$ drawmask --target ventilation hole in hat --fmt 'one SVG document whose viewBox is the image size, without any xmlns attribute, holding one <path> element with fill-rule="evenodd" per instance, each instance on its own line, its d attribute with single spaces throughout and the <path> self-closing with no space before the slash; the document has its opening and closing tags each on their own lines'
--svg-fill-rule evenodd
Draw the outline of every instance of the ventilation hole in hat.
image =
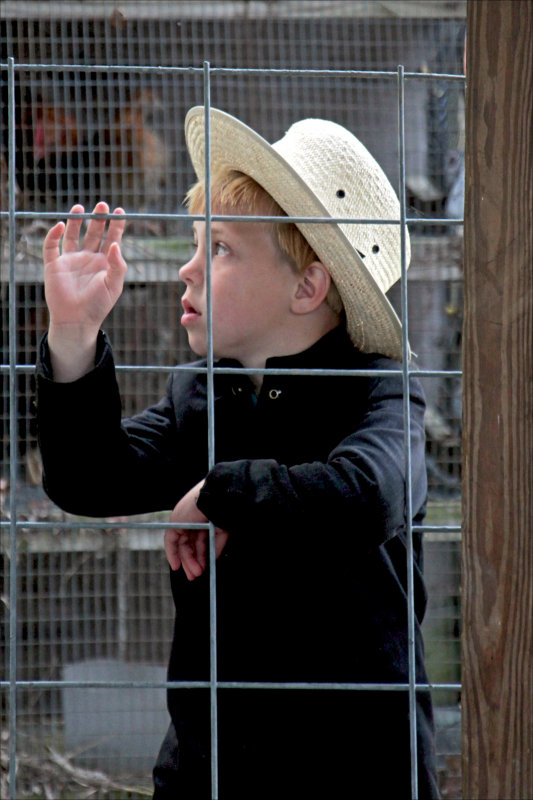
<svg viewBox="0 0 533 800">
<path fill-rule="evenodd" d="M 344 198 L 345 196 L 345 190 L 341 189 L 337 190 L 336 194 L 338 198 Z"/>
<path fill-rule="evenodd" d="M 372 252 L 375 254 L 379 253 L 380 249 L 378 245 L 376 243 L 372 248 Z"/>
<path fill-rule="evenodd" d="M 359 250 L 356 247 L 356 251 L 363 260 L 365 258 L 365 254 L 364 254 Z"/>
</svg>

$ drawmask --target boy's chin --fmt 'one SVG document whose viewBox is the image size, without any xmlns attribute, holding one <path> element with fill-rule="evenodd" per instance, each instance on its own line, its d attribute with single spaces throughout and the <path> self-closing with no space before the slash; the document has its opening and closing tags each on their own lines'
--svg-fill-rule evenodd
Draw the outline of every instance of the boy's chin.
<svg viewBox="0 0 533 800">
<path fill-rule="evenodd" d="M 208 353 L 208 349 L 206 341 L 196 341 L 194 336 L 190 335 L 188 337 L 188 343 L 191 350 L 195 355 L 201 358 L 206 358 Z M 226 357 L 224 353 L 222 353 L 217 350 L 216 343 L 213 343 L 213 358 L 217 359 Z"/>
<path fill-rule="evenodd" d="M 187 338 L 189 347 L 194 354 L 200 357 L 206 357 L 207 353 L 207 346 L 206 342 L 197 341 L 195 336 L 189 334 Z"/>
<path fill-rule="evenodd" d="M 189 346 L 191 350 L 194 354 L 200 358 L 207 358 L 208 353 L 206 345 L 195 345 L 189 342 Z M 213 359 L 217 360 L 217 359 L 225 357 L 219 353 L 214 348 L 213 353 Z"/>
</svg>

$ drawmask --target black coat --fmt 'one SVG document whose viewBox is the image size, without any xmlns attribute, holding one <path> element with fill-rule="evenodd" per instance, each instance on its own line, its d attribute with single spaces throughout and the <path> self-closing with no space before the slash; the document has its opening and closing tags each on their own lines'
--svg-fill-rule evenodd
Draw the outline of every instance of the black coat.
<svg viewBox="0 0 533 800">
<path fill-rule="evenodd" d="M 408 681 L 404 423 L 401 377 L 266 375 L 258 398 L 243 374 L 215 375 L 215 468 L 207 472 L 207 375 L 177 370 L 169 380 L 167 394 L 158 405 L 121 424 L 120 402 L 109 345 L 101 336 L 96 369 L 72 385 L 51 382 L 45 344 L 38 372 L 38 420 L 47 492 L 64 510 L 99 517 L 171 509 L 188 489 L 208 475 L 197 505 L 215 525 L 231 533 L 217 567 L 217 676 L 219 681 L 402 683 Z M 304 797 L 322 787 L 329 797 L 410 797 L 408 703 L 406 691 L 225 689 L 219 689 L 220 797 Z M 181 570 L 170 575 L 177 617 L 168 677 L 173 680 L 209 680 L 209 605 L 208 574 L 189 584 Z M 168 705 L 180 739 L 180 770 L 185 796 L 209 797 L 209 698 L 206 689 L 170 691 Z M 354 349 L 343 330 L 337 329 L 298 356 L 269 359 L 269 368 L 388 369 L 400 366 L 383 357 L 364 355 Z M 412 503 L 414 523 L 422 521 L 426 494 L 422 392 L 417 380 L 410 380 Z M 417 698 L 420 797 L 436 797 L 431 710 L 428 694 L 420 691 Z M 420 534 L 414 534 L 414 570 L 416 678 L 426 683 L 420 627 L 426 606 Z M 237 362 L 219 361 L 216 366 L 238 367 Z"/>
</svg>

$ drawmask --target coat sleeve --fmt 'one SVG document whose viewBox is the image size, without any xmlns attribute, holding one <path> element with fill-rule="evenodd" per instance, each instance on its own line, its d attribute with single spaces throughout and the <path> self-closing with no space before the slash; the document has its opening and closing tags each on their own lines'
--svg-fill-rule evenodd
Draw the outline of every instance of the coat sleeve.
<svg viewBox="0 0 533 800">
<path fill-rule="evenodd" d="M 205 468 L 196 475 L 193 466 L 188 470 L 178 468 L 177 452 L 187 453 L 188 449 L 178 433 L 170 391 L 158 404 L 129 419 L 121 421 L 121 402 L 110 345 L 102 333 L 99 338 L 95 369 L 75 382 L 62 384 L 52 381 L 46 339 L 42 341 L 37 373 L 37 417 L 39 441 L 43 462 L 43 482 L 45 490 L 52 500 L 66 511 L 80 515 L 95 516 L 128 515 L 172 508 L 185 491 L 205 474 Z"/>
<path fill-rule="evenodd" d="M 379 378 L 372 381 L 366 412 L 357 428 L 336 445 L 325 462 L 318 461 L 289 466 L 265 459 L 218 463 L 208 474 L 198 501 L 199 508 L 219 528 L 249 536 L 253 532 L 322 537 L 333 529 L 339 534 L 350 536 L 357 534 L 358 545 L 378 546 L 405 527 L 406 493 L 406 467 L 402 389 L 400 379 Z M 424 403 L 422 391 L 417 381 L 412 380 L 410 400 L 412 499 L 413 517 L 424 507 L 427 487 L 424 452 Z"/>
</svg>

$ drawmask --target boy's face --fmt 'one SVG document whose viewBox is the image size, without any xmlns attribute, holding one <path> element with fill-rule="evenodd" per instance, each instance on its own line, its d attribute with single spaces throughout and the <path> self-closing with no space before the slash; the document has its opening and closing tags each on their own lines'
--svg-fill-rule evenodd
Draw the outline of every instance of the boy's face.
<svg viewBox="0 0 533 800">
<path fill-rule="evenodd" d="M 268 227 L 264 223 L 214 222 L 212 227 L 212 295 L 213 345 L 215 357 L 236 358 L 246 367 L 263 367 L 268 357 L 286 354 L 290 344 L 291 301 L 299 281 L 298 273 L 283 258 Z M 207 321 L 205 223 L 197 220 L 193 225 L 196 252 L 191 260 L 180 269 L 180 279 L 186 283 L 186 289 L 182 301 L 184 312 L 181 323 L 187 331 L 190 347 L 197 354 L 203 356 L 207 354 Z"/>
</svg>

